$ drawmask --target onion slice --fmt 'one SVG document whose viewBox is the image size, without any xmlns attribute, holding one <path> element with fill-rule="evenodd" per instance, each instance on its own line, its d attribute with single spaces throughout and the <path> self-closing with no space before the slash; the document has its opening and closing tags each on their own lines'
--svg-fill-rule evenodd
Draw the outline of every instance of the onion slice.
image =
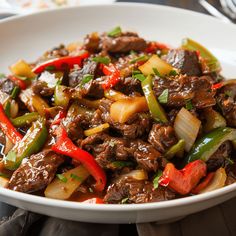
<svg viewBox="0 0 236 236">
<path fill-rule="evenodd" d="M 174 128 L 176 135 L 178 138 L 179 139 L 183 139 L 185 142 L 185 151 L 190 151 L 196 139 L 200 128 L 201 122 L 200 120 L 196 118 L 193 114 L 186 109 L 184 108 L 182 108 L 178 113 L 175 119 L 174 124 Z"/>
</svg>

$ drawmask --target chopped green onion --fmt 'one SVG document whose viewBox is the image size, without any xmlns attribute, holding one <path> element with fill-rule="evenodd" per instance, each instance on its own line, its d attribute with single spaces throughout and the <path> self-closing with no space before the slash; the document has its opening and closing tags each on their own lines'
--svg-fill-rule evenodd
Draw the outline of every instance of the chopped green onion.
<svg viewBox="0 0 236 236">
<path fill-rule="evenodd" d="M 230 158 L 226 158 L 226 160 L 230 165 L 234 165 L 234 161 Z"/>
<path fill-rule="evenodd" d="M 107 65 L 110 63 L 110 58 L 108 57 L 101 57 L 100 56 L 92 58 L 92 61 L 99 63 L 101 63 Z"/>
<path fill-rule="evenodd" d="M 129 200 L 128 196 L 127 198 L 123 198 L 121 201 L 121 204 L 123 204 L 127 203 L 128 199 Z"/>
<path fill-rule="evenodd" d="M 155 68 L 153 68 L 153 70 L 154 74 L 160 77 L 161 77 L 161 75 L 159 71 Z"/>
<path fill-rule="evenodd" d="M 163 104 L 167 103 L 168 101 L 169 90 L 167 89 L 163 90 L 163 91 L 158 98 L 158 101 Z"/>
<path fill-rule="evenodd" d="M 132 72 L 132 76 L 137 75 L 135 74 L 140 74 L 143 73 L 139 70 L 133 70 Z"/>
<path fill-rule="evenodd" d="M 186 104 L 185 106 L 187 110 L 192 110 L 193 109 L 193 105 L 191 101 L 192 100 L 188 100 L 187 99 Z"/>
<path fill-rule="evenodd" d="M 130 55 L 134 55 L 138 53 L 137 52 L 133 50 L 131 50 L 130 53 Z"/>
<path fill-rule="evenodd" d="M 45 70 L 50 71 L 52 71 L 56 69 L 57 68 L 53 65 L 49 65 L 51 66 L 47 66 L 46 65 Z"/>
<path fill-rule="evenodd" d="M 143 81 L 147 78 L 142 74 L 136 74 L 132 76 L 136 79 L 137 79 L 142 82 Z"/>
<path fill-rule="evenodd" d="M 159 180 L 162 175 L 162 171 L 160 170 L 159 169 L 156 175 L 153 180 L 153 183 L 154 189 L 157 189 L 159 185 Z"/>
<path fill-rule="evenodd" d="M 225 93 L 225 96 L 232 97 L 233 97 L 232 91 L 225 91 L 224 95 Z"/>
<path fill-rule="evenodd" d="M 138 57 L 134 59 L 129 62 L 131 64 L 133 64 L 137 62 L 144 61 L 146 61 L 150 58 L 146 55 L 144 55 L 139 57 Z"/>
<path fill-rule="evenodd" d="M 116 27 L 107 33 L 108 36 L 111 37 L 116 37 L 120 35 L 121 35 L 122 31 L 122 30 L 120 26 L 118 26 Z"/>
<path fill-rule="evenodd" d="M 174 76 L 178 75 L 177 71 L 173 70 L 172 70 L 169 72 L 169 76 Z"/>
<path fill-rule="evenodd" d="M 15 152 L 12 150 L 10 150 L 6 156 L 6 158 L 5 156 L 6 160 L 13 162 L 16 162 L 16 152 Z"/>
<path fill-rule="evenodd" d="M 10 116 L 11 111 L 10 113 L 11 108 L 11 104 L 9 100 L 8 100 L 5 106 L 5 109 L 4 110 L 7 117 L 10 118 L 11 114 Z"/>
<path fill-rule="evenodd" d="M 93 75 L 87 74 L 85 75 L 84 75 L 82 79 L 80 84 L 83 85 L 87 83 L 93 79 L 95 77 Z"/>
<path fill-rule="evenodd" d="M 17 86 L 15 86 L 11 93 L 11 97 L 14 99 L 17 97 L 20 91 L 20 88 Z"/>
<path fill-rule="evenodd" d="M 67 182 L 67 178 L 62 174 L 58 174 L 56 175 L 59 180 L 65 183 Z"/>
<path fill-rule="evenodd" d="M 70 176 L 71 178 L 79 181 L 83 181 L 83 178 L 80 177 L 75 174 L 72 173 Z"/>
</svg>

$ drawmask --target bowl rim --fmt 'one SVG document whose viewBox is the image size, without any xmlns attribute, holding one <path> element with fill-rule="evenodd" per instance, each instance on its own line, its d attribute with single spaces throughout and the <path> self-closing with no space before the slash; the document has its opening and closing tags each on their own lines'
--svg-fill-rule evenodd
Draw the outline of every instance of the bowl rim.
<svg viewBox="0 0 236 236">
<path fill-rule="evenodd" d="M 170 200 L 159 202 L 148 203 L 134 204 L 100 204 L 80 203 L 81 202 L 52 199 L 40 196 L 32 195 L 27 193 L 23 193 L 3 188 L 0 188 L 0 196 L 6 197 L 24 202 L 32 203 L 38 205 L 42 205 L 46 206 L 64 208 L 81 210 L 92 211 L 107 211 L 105 212 L 120 211 L 124 212 L 127 211 L 132 211 L 154 210 L 164 208 L 180 207 L 195 203 L 209 200 L 213 198 L 219 197 L 236 190 L 236 183 L 232 184 L 224 187 L 211 192 Z M 8 23 L 16 21 L 20 19 L 27 20 L 27 18 L 33 18 L 39 15 L 43 16 L 46 15 L 57 12 L 76 10 L 80 11 L 86 8 L 121 8 L 125 7 L 132 8 L 154 8 L 171 12 L 178 12 L 187 16 L 192 16 L 204 18 L 213 22 L 223 24 L 227 27 L 233 28 L 231 29 L 236 31 L 236 25 L 229 23 L 223 22 L 216 18 L 205 14 L 192 11 L 175 7 L 159 5 L 158 4 L 136 3 L 116 3 L 112 4 L 105 4 L 89 6 L 65 7 L 64 8 L 50 9 L 24 15 L 19 15 L 0 20 L 0 26 Z"/>
</svg>

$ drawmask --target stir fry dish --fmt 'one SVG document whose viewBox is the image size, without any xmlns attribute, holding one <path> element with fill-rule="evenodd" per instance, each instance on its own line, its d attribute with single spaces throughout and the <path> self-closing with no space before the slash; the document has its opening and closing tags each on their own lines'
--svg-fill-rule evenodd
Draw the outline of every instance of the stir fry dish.
<svg viewBox="0 0 236 236">
<path fill-rule="evenodd" d="M 236 80 L 232 79 L 227 80 L 220 74 L 221 68 L 219 61 L 210 51 L 192 39 L 185 38 L 177 49 L 156 41 L 148 41 L 142 38 L 136 33 L 122 31 L 119 26 L 112 30 L 101 34 L 95 32 L 87 35 L 82 43 L 73 43 L 56 47 L 48 51 L 35 62 L 30 64 L 22 59 L 9 67 L 9 75 L 0 74 L 0 183 L 1 187 L 20 192 L 34 194 L 50 198 L 100 204 L 124 204 L 156 202 L 205 193 L 236 182 L 236 168 L 234 160 L 234 154 L 236 146 Z"/>
</svg>

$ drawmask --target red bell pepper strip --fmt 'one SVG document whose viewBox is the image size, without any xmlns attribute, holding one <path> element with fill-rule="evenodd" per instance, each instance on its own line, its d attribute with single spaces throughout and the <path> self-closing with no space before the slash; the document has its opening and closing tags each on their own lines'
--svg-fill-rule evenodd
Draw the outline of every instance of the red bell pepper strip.
<svg viewBox="0 0 236 236">
<path fill-rule="evenodd" d="M 57 115 L 55 116 L 53 122 L 52 120 L 51 126 L 55 125 L 59 125 L 62 119 L 66 117 L 66 111 L 62 110 L 63 111 L 59 111 Z"/>
<path fill-rule="evenodd" d="M 168 163 L 165 167 L 163 174 L 159 181 L 159 184 L 163 186 L 167 186 L 171 189 L 182 195 L 186 195 L 187 194 L 197 185 L 201 178 L 205 176 L 207 171 L 206 164 L 206 163 L 201 160 L 196 160 L 186 165 L 184 169 L 178 171 L 172 163 Z"/>
<path fill-rule="evenodd" d="M 18 86 L 23 90 L 27 88 L 27 84 L 22 80 L 21 79 L 16 77 L 17 76 L 9 75 L 8 78 Z"/>
<path fill-rule="evenodd" d="M 34 73 L 38 74 L 42 72 L 48 67 L 53 67 L 53 69 L 58 70 L 63 70 L 63 66 L 66 65 L 71 69 L 75 65 L 81 65 L 83 59 L 85 59 L 89 57 L 89 53 L 87 52 L 84 53 L 78 56 L 69 56 L 52 59 L 42 63 L 36 66 L 33 70 Z"/>
<path fill-rule="evenodd" d="M 206 188 L 213 178 L 215 173 L 213 172 L 210 173 L 205 177 L 203 181 L 198 184 L 194 189 L 192 189 L 191 193 L 196 194 L 197 194 L 205 188 Z"/>
<path fill-rule="evenodd" d="M 4 112 L 4 109 L 1 103 L 0 105 L 0 127 L 4 134 L 15 144 L 20 141 L 23 137 L 17 130 L 13 125 Z"/>
<path fill-rule="evenodd" d="M 158 42 L 151 42 L 147 45 L 149 46 L 145 49 L 145 52 L 149 53 L 153 53 L 157 51 L 158 50 L 163 50 L 168 49 L 170 48 L 166 45 Z"/>
<path fill-rule="evenodd" d="M 107 66 L 102 64 L 102 69 L 104 74 L 108 76 L 108 78 L 107 82 L 102 85 L 104 90 L 110 89 L 110 88 L 114 86 L 119 82 L 120 78 L 120 71 L 111 63 Z"/>
<path fill-rule="evenodd" d="M 216 90 L 220 88 L 225 84 L 223 83 L 220 82 L 220 83 L 213 84 L 211 87 L 212 90 Z"/>
<path fill-rule="evenodd" d="M 50 148 L 57 153 L 65 155 L 70 157 L 76 160 L 81 162 L 81 163 L 91 174 L 95 179 L 96 180 L 95 189 L 99 191 L 101 191 L 105 188 L 106 182 L 106 176 L 104 171 L 103 170 L 94 159 L 94 157 L 89 153 L 77 147 L 68 137 L 65 129 L 61 125 L 57 130 L 56 132 L 57 136 L 57 140 L 55 144 Z"/>
<path fill-rule="evenodd" d="M 83 203 L 98 204 L 104 204 L 104 203 L 103 199 L 99 198 L 90 198 L 92 199 L 88 199 L 84 201 L 83 202 Z"/>
</svg>

